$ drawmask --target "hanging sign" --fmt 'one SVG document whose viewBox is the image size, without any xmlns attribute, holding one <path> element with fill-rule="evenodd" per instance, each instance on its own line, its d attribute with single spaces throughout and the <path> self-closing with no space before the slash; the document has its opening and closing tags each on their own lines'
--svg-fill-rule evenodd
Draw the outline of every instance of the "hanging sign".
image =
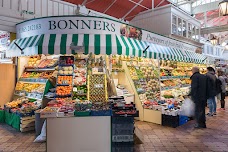
<svg viewBox="0 0 228 152">
<path fill-rule="evenodd" d="M 122 22 L 110 19 L 100 17 L 82 16 L 57 16 L 55 17 L 50 17 L 38 18 L 25 21 L 16 25 L 17 38 L 21 38 L 33 36 L 43 34 L 102 34 L 106 35 L 108 34 L 121 35 L 126 37 L 140 40 L 149 42 L 160 45 L 178 49 L 191 51 L 195 51 L 197 47 L 189 44 L 185 43 L 154 33 L 135 27 L 130 25 L 124 24 Z"/>
</svg>

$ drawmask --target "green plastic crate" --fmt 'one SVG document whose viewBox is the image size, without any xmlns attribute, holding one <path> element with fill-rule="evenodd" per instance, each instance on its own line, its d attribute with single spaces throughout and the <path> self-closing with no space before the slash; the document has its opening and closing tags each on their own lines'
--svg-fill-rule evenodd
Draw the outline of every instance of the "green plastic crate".
<svg viewBox="0 0 228 152">
<path fill-rule="evenodd" d="M 91 116 L 90 115 L 90 111 L 75 111 L 74 114 L 74 116 L 79 117 Z"/>
</svg>

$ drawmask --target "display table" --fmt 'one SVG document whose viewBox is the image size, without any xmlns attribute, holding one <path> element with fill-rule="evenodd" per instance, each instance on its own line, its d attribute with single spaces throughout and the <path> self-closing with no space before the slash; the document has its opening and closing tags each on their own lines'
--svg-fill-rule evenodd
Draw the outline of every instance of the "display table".
<svg viewBox="0 0 228 152">
<path fill-rule="evenodd" d="M 111 117 L 107 116 L 99 116 L 97 117 L 79 117 L 57 118 L 47 118 L 47 151 L 50 152 L 64 152 L 62 151 L 69 152 L 110 152 L 111 150 Z"/>
</svg>

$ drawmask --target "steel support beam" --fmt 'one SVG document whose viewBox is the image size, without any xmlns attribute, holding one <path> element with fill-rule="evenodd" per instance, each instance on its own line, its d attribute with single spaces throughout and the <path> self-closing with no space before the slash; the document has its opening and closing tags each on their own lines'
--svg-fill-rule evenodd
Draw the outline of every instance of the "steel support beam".
<svg viewBox="0 0 228 152">
<path fill-rule="evenodd" d="M 152 11 L 154 8 L 154 0 L 152 0 Z"/>
<path fill-rule="evenodd" d="M 106 13 L 114 4 L 117 0 L 114 0 L 105 10 L 103 13 Z"/>
<path fill-rule="evenodd" d="M 128 11 L 122 18 L 123 19 L 124 19 L 137 7 L 144 1 L 142 0 L 140 0 L 135 6 L 131 8 L 132 9 Z"/>
<path fill-rule="evenodd" d="M 162 0 L 155 8 L 159 7 L 164 1 L 165 3 L 165 0 Z"/>
<path fill-rule="evenodd" d="M 201 34 L 207 34 L 220 32 L 224 32 L 228 31 L 228 25 L 225 25 L 221 26 L 217 26 L 213 27 L 201 28 Z"/>
</svg>

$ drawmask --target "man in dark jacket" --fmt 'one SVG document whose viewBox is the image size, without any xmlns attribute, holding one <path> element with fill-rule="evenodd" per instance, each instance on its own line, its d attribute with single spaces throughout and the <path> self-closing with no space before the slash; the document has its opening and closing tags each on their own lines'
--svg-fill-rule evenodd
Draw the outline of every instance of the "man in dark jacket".
<svg viewBox="0 0 228 152">
<path fill-rule="evenodd" d="M 199 73 L 199 68 L 197 67 L 193 67 L 192 70 L 191 83 L 191 90 L 190 95 L 192 99 L 195 104 L 195 115 L 196 123 L 195 128 L 206 128 L 205 110 L 205 106 L 207 98 L 207 80 L 206 76 Z"/>
<path fill-rule="evenodd" d="M 207 67 L 207 73 L 206 75 L 208 80 L 207 83 L 207 95 L 208 99 L 207 102 L 209 109 L 209 113 L 206 115 L 211 116 L 216 115 L 216 109 L 217 107 L 215 97 L 217 95 L 216 84 L 216 79 L 217 79 L 215 75 L 215 71 L 214 68 L 210 67 Z"/>
</svg>

